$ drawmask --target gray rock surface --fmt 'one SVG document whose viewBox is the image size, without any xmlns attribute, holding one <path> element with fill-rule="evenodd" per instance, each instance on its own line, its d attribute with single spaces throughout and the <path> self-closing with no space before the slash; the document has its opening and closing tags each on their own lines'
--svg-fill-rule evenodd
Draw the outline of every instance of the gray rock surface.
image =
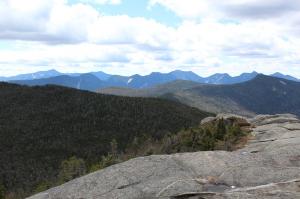
<svg viewBox="0 0 300 199">
<path fill-rule="evenodd" d="M 247 120 L 254 126 L 252 133 L 253 137 L 244 148 L 233 152 L 219 151 L 215 151 L 175 154 L 171 155 L 156 155 L 145 157 L 136 158 L 107 168 L 74 180 L 31 197 L 29 199 L 80 199 L 84 198 L 115 199 L 163 198 L 212 199 L 221 199 L 225 198 L 242 199 L 277 199 L 281 198 L 294 199 L 300 198 L 300 122 L 294 115 L 286 114 L 284 115 L 260 115 Z"/>
<path fill-rule="evenodd" d="M 207 117 L 203 119 L 200 124 L 202 125 L 208 123 L 210 123 L 216 120 L 218 118 L 214 117 Z"/>
</svg>

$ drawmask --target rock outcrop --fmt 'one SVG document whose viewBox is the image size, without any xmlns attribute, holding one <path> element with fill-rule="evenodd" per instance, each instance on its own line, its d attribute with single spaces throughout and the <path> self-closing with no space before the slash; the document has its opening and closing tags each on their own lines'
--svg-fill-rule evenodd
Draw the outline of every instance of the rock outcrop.
<svg viewBox="0 0 300 199">
<path fill-rule="evenodd" d="M 300 122 L 295 115 L 286 114 L 284 115 L 260 115 L 250 119 L 241 119 L 242 123 L 246 120 L 252 124 L 252 137 L 244 148 L 233 152 L 219 151 L 215 151 L 175 154 L 171 155 L 156 155 L 137 158 L 107 168 L 74 180 L 31 197 L 30 199 L 80 199 L 84 198 L 115 199 L 120 198 L 124 199 L 155 198 L 165 199 L 169 198 L 180 199 L 184 198 L 191 199 L 222 199 L 226 198 L 243 199 L 277 199 L 282 198 L 293 199 L 300 198 Z M 214 119 L 210 118 L 203 123 Z"/>
</svg>

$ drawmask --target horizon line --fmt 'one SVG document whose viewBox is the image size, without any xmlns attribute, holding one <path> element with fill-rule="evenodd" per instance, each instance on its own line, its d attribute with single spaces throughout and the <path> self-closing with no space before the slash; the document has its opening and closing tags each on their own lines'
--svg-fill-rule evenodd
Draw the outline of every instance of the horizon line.
<svg viewBox="0 0 300 199">
<path fill-rule="evenodd" d="M 276 72 L 268 74 L 262 72 L 258 72 L 254 70 L 251 72 L 243 72 L 237 75 L 233 75 L 229 73 L 213 73 L 207 76 L 203 76 L 191 70 L 182 70 L 180 69 L 172 70 L 168 72 L 164 72 L 154 71 L 144 75 L 137 73 L 129 75 L 114 74 L 105 72 L 101 70 L 97 71 L 81 72 L 61 72 L 60 70 L 54 68 L 47 70 L 39 70 L 34 72 L 22 73 L 17 74 L 8 76 L 2 76 L 0 75 L 1 78 L 9 78 L 22 75 L 34 74 L 37 73 L 54 71 L 60 73 L 62 74 L 60 75 L 80 74 L 78 75 L 85 74 L 101 72 L 104 73 L 108 75 L 115 76 L 119 76 L 130 77 L 135 75 L 144 76 L 142 77 L 150 75 L 154 73 L 167 74 L 178 71 L 183 72 L 189 72 L 193 73 L 198 76 L 202 78 L 207 78 L 217 74 L 224 75 L 228 75 L 231 77 L 237 77 L 242 75 L 243 74 L 250 74 L 255 73 L 265 75 L 273 75 L 277 73 L 284 75 L 293 77 L 298 79 L 299 77 L 284 73 L 276 71 Z"/>
</svg>

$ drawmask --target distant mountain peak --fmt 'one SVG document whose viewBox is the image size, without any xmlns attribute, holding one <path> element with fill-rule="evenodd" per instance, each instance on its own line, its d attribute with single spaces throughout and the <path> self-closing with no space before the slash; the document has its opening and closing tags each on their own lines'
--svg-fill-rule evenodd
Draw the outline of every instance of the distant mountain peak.
<svg viewBox="0 0 300 199">
<path fill-rule="evenodd" d="M 55 69 L 52 69 L 44 71 L 45 72 L 54 72 L 61 73 Z"/>
<path fill-rule="evenodd" d="M 156 72 L 151 72 L 150 75 L 160 75 L 164 73 Z M 147 75 L 146 74 L 146 76 L 147 76 Z"/>
<path fill-rule="evenodd" d="M 284 78 L 273 76 L 266 75 L 262 74 L 258 74 L 256 77 L 251 80 L 251 81 L 256 82 L 279 82 L 283 80 L 292 81 L 294 80 L 291 80 Z"/>
<path fill-rule="evenodd" d="M 253 77 L 253 81 L 255 79 L 268 78 L 275 78 L 267 75 L 261 74 L 257 74 L 257 75 L 254 79 Z"/>
<path fill-rule="evenodd" d="M 99 79 L 103 81 L 109 80 L 108 79 L 112 76 L 109 74 L 105 73 L 101 71 L 97 71 L 99 72 L 93 72 L 89 73 L 95 76 Z"/>
<path fill-rule="evenodd" d="M 175 70 L 169 73 L 191 73 L 195 74 L 195 73 L 191 71 L 187 71 L 176 69 L 178 70 Z"/>
<path fill-rule="evenodd" d="M 274 73 L 271 75 L 284 75 L 282 73 L 278 72 Z"/>
<path fill-rule="evenodd" d="M 180 70 L 176 70 L 171 72 L 168 74 L 178 75 L 182 74 L 189 75 L 194 75 L 199 76 L 197 74 L 191 71 L 184 71 Z"/>
<path fill-rule="evenodd" d="M 248 75 L 255 75 L 260 74 L 258 72 L 254 71 L 250 72 L 242 73 L 241 75 L 245 74 Z"/>
<path fill-rule="evenodd" d="M 300 80 L 294 77 L 289 75 L 285 75 L 279 72 L 276 72 L 276 73 L 269 75 L 273 77 L 281 78 L 293 81 L 295 81 L 299 82 Z"/>
<path fill-rule="evenodd" d="M 141 75 L 137 74 L 130 76 L 130 78 L 134 78 L 141 77 Z"/>
<path fill-rule="evenodd" d="M 233 77 L 227 73 L 216 73 L 210 76 L 211 77 Z"/>
</svg>

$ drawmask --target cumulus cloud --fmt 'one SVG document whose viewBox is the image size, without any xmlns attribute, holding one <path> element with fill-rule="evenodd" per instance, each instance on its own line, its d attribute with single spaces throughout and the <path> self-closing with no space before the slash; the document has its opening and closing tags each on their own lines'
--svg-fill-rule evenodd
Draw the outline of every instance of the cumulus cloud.
<svg viewBox="0 0 300 199">
<path fill-rule="evenodd" d="M 180 16 L 186 19 L 191 19 L 207 17 L 221 18 L 225 17 L 230 18 L 256 18 L 254 19 L 263 18 L 277 18 L 285 14 L 296 12 L 300 10 L 300 2 L 297 0 L 267 0 L 263 1 L 259 0 L 228 0 L 224 1 L 214 0 L 188 0 L 184 1 L 180 0 L 149 0 L 149 6 L 151 7 L 156 5 L 160 5 L 165 7 Z"/>
<path fill-rule="evenodd" d="M 145 19 L 141 17 L 132 18 L 126 15 L 114 16 L 102 16 L 96 9 L 89 5 L 80 3 L 69 5 L 63 0 L 30 0 L 32 3 L 22 3 L 18 4 L 17 0 L 4 0 L 0 6 L 0 39 L 22 40 L 35 41 L 41 41 L 50 44 L 77 43 L 88 42 L 103 44 L 144 44 L 150 46 L 158 47 L 166 43 L 163 37 L 157 36 L 160 34 L 168 35 L 169 28 L 154 21 Z M 98 0 L 99 3 L 108 3 L 108 1 Z M 120 1 L 109 1 L 114 4 Z"/>
<path fill-rule="evenodd" d="M 180 69 L 192 70 L 203 75 L 208 75 L 215 72 L 227 72 L 235 74 L 245 71 L 256 71 L 270 73 L 275 70 L 284 71 L 288 65 L 293 74 L 300 74 L 300 41 L 298 37 L 299 31 L 294 24 L 299 24 L 300 18 L 298 13 L 300 3 L 295 0 L 268 0 L 264 1 L 252 0 L 228 0 L 224 1 L 214 0 L 150 0 L 148 5 L 154 9 L 158 5 L 163 6 L 172 11 L 182 18 L 182 22 L 176 27 L 171 27 L 151 19 L 140 17 L 130 17 L 126 15 L 116 15 L 112 16 L 104 15 L 91 5 L 89 0 L 81 0 L 76 3 L 69 4 L 67 0 L 29 0 L 25 2 L 17 0 L 1 0 L 0 5 L 0 40 L 9 40 L 18 49 L 0 48 L 0 72 L 8 65 L 15 67 L 19 70 L 26 65 L 33 70 L 37 66 L 53 68 L 54 67 L 63 71 L 102 70 L 102 65 L 107 72 L 128 74 L 137 73 L 144 74 L 155 70 L 165 72 L 175 69 Z M 121 4 L 120 0 L 98 0 L 98 4 Z M 289 16 L 289 21 L 283 18 Z"/>
<path fill-rule="evenodd" d="M 169 39 L 173 31 L 173 29 L 165 26 L 153 20 L 149 20 L 144 18 L 138 17 L 133 18 L 125 15 L 121 15 L 119 16 L 104 16 L 100 17 L 98 21 L 90 27 L 90 41 L 95 43 L 102 44 L 119 44 L 146 45 L 154 47 L 159 47 L 168 45 Z"/>
<path fill-rule="evenodd" d="M 88 32 L 87 32 L 89 24 L 93 23 L 97 18 L 99 14 L 96 10 L 89 6 L 83 4 L 67 5 L 64 0 L 31 0 L 27 1 L 7 0 L 1 1 L 0 10 L 0 38 L 3 39 L 22 40 L 41 41 L 48 43 L 79 43 L 87 40 Z"/>
<path fill-rule="evenodd" d="M 230 17 L 234 17 L 251 18 L 258 19 L 277 18 L 287 14 L 294 13 L 300 10 L 300 2 L 296 0 L 268 0 L 264 1 L 254 0 L 243 0 L 241 1 L 231 0 L 225 3 L 221 3 L 219 7 L 221 11 L 228 15 Z"/>
<path fill-rule="evenodd" d="M 52 1 L 45 1 L 33 0 L 30 4 L 26 1 L 8 0 L 0 1 L 0 27 L 1 33 L 6 31 L 9 32 L 32 32 L 40 30 L 44 28 L 45 23 L 49 17 L 51 9 L 52 9 L 53 3 Z"/>
</svg>

